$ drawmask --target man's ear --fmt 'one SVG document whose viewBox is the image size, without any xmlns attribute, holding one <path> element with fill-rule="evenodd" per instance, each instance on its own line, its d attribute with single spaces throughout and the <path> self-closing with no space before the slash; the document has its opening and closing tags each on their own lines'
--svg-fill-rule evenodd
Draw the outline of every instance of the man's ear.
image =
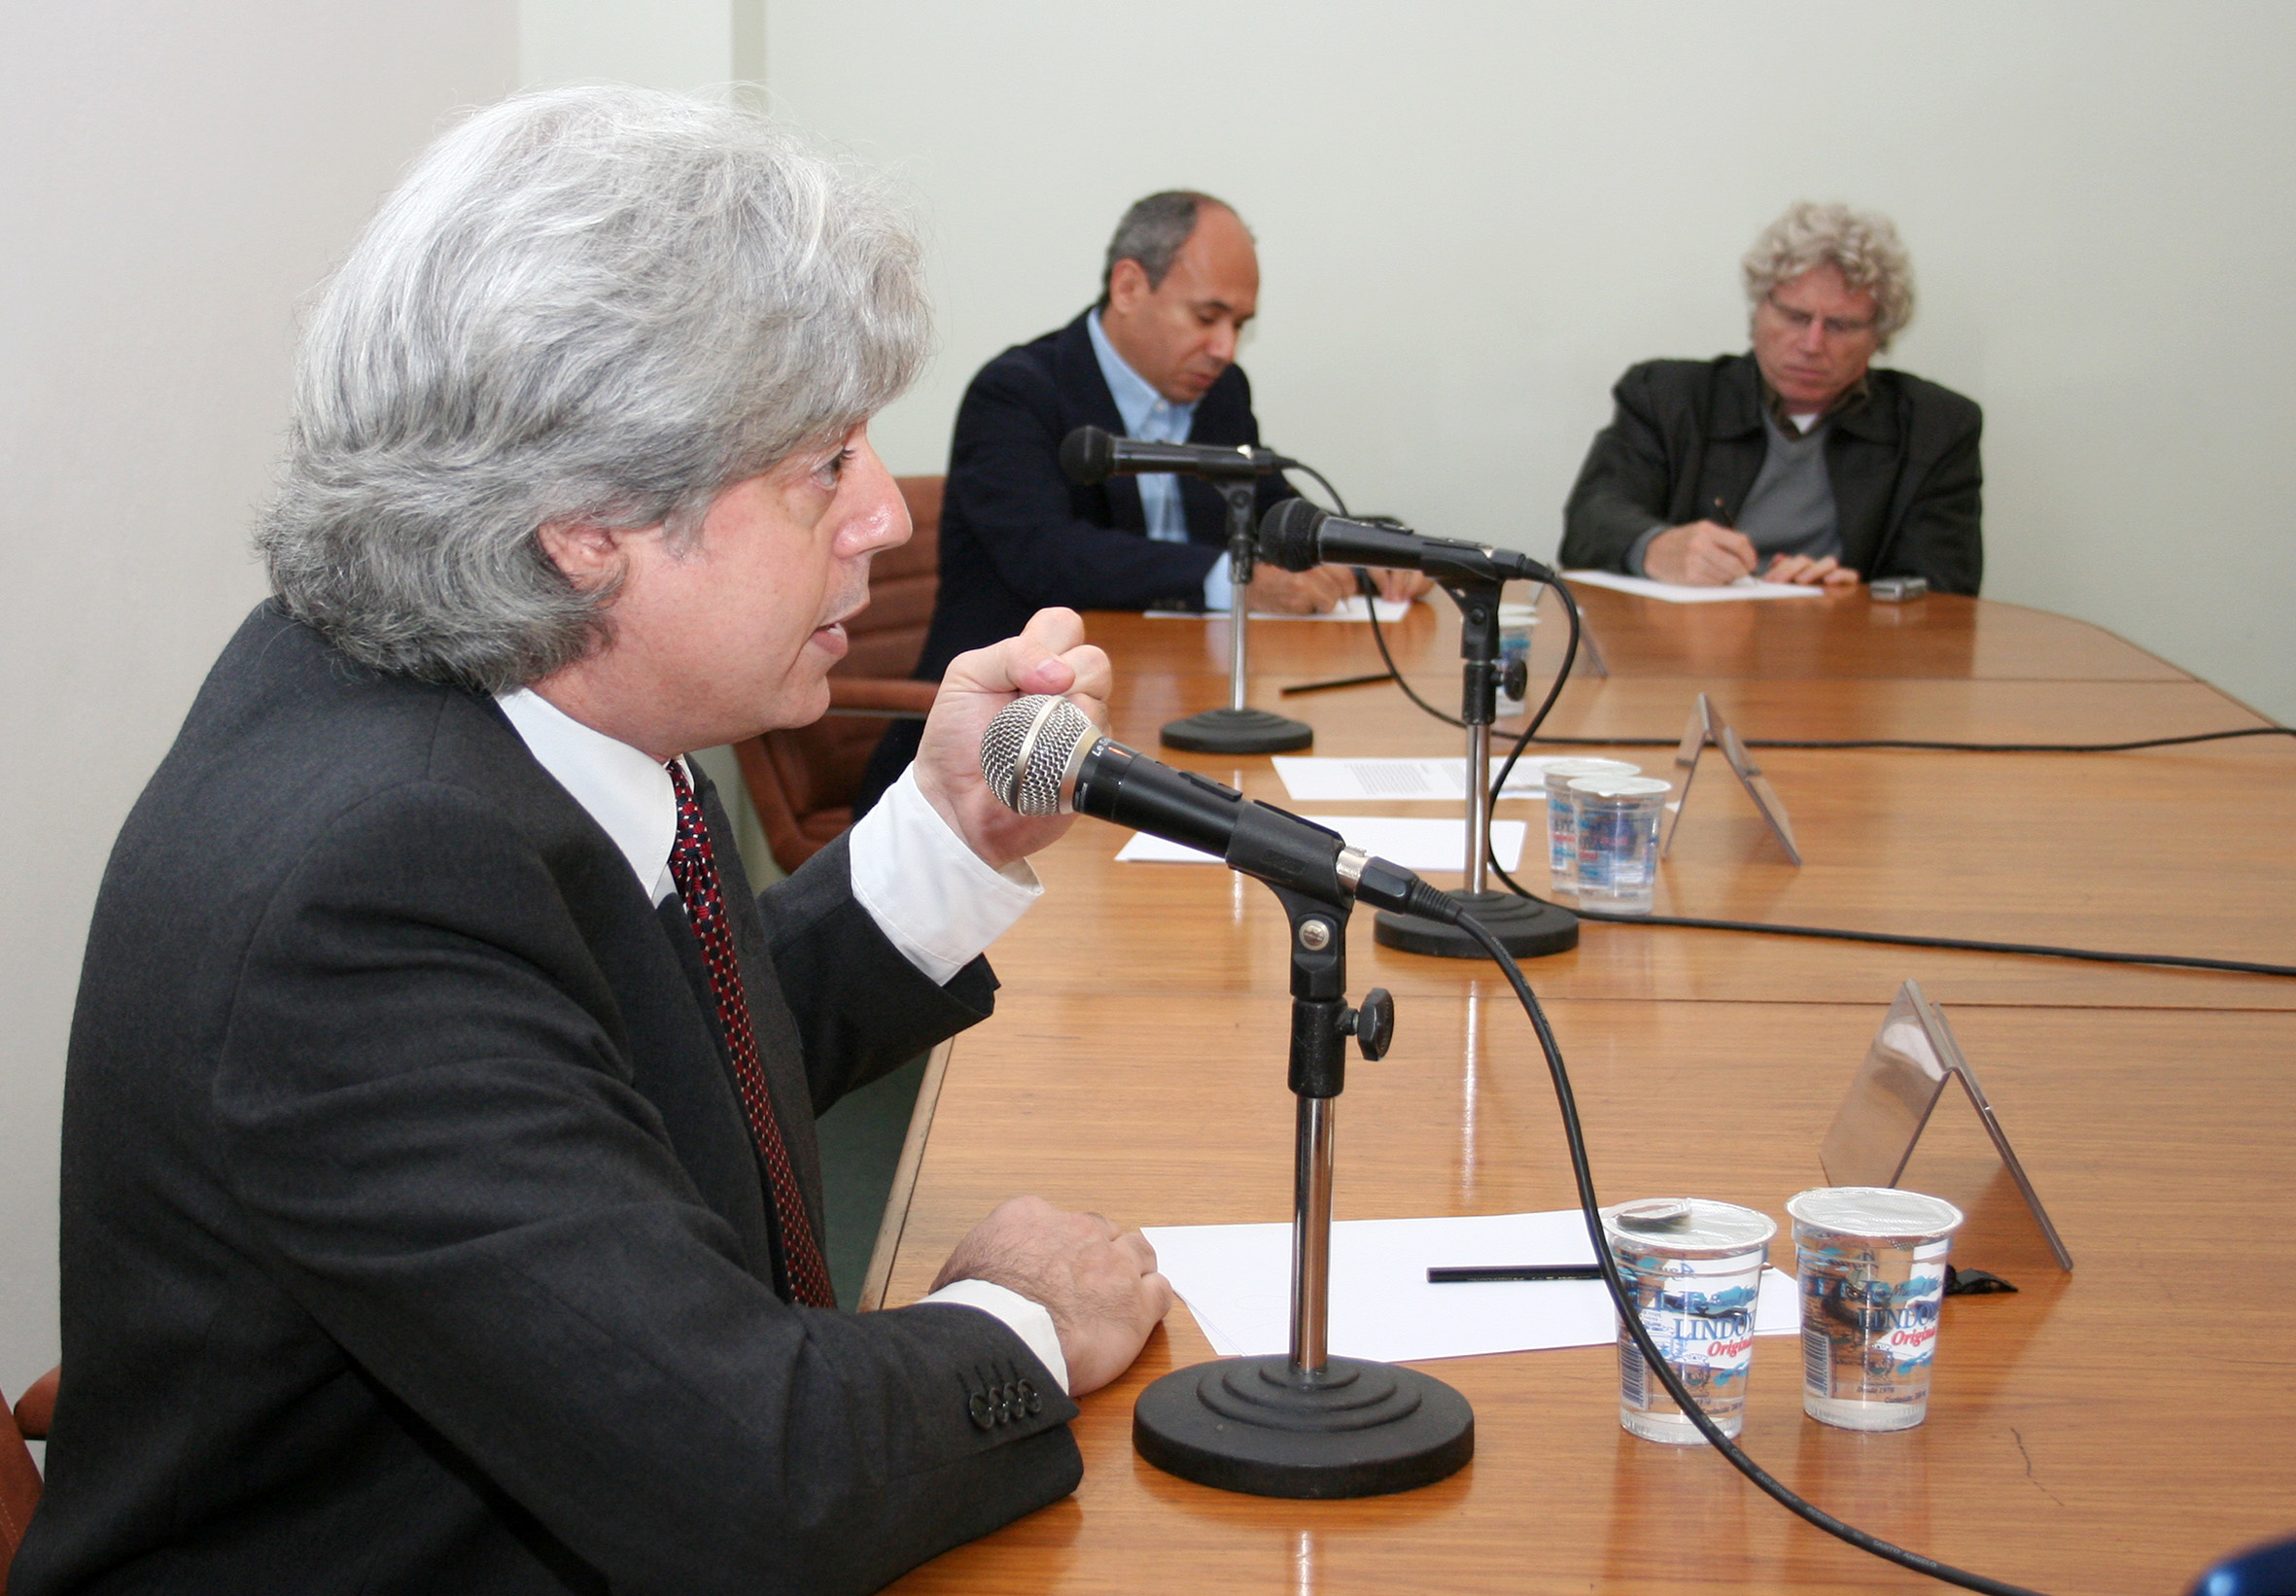
<svg viewBox="0 0 2296 1596">
<path fill-rule="evenodd" d="M 543 525 L 537 534 L 542 551 L 576 589 L 588 592 L 612 582 L 619 574 L 625 558 L 621 544 L 626 533 L 585 522 L 557 522 Z"/>
<path fill-rule="evenodd" d="M 1142 298 L 1152 293 L 1144 267 L 1135 260 L 1128 258 L 1117 260 L 1111 269 L 1109 283 L 1109 304 L 1121 315 L 1130 314 Z"/>
</svg>

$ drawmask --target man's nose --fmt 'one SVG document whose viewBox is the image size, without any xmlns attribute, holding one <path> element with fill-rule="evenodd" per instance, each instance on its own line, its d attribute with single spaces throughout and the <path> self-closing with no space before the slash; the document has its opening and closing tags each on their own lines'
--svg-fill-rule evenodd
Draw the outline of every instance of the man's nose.
<svg viewBox="0 0 2296 1596">
<path fill-rule="evenodd" d="M 856 492 L 852 520 L 843 538 L 848 555 L 870 553 L 906 543 L 913 532 L 913 523 L 899 486 L 865 436 L 854 445 L 855 454 L 846 468 L 848 482 Z"/>
<path fill-rule="evenodd" d="M 1237 332 L 1235 327 L 1222 322 L 1214 328 L 1207 351 L 1224 365 L 1234 363 L 1237 345 Z"/>
<path fill-rule="evenodd" d="M 1822 352 L 1826 343 L 1826 328 L 1822 318 L 1812 318 L 1800 331 L 1799 345 L 1804 352 L 1814 355 Z"/>
</svg>

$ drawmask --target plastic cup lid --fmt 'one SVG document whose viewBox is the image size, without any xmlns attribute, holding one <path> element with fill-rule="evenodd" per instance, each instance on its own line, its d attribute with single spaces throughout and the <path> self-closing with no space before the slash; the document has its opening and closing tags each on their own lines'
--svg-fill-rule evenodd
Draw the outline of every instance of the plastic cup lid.
<svg viewBox="0 0 2296 1596">
<path fill-rule="evenodd" d="M 1857 1237 L 1874 1239 L 1934 1239 L 1950 1234 L 1964 1223 L 1964 1215 L 1954 1204 L 1935 1197 L 1893 1188 L 1848 1186 L 1811 1189 L 1798 1194 L 1786 1204 L 1788 1212 L 1803 1226 Z"/>
<path fill-rule="evenodd" d="M 1595 775 L 1576 778 L 1568 781 L 1569 790 L 1590 796 L 1603 797 L 1645 797 L 1660 795 L 1671 791 L 1671 784 L 1664 780 L 1639 776 Z"/>
<path fill-rule="evenodd" d="M 1699 1198 L 1658 1198 L 1627 1202 L 1599 1210 L 1606 1232 L 1616 1248 L 1639 1254 L 1687 1257 L 1724 1256 L 1762 1247 L 1777 1232 L 1777 1223 L 1759 1211 L 1728 1203 Z"/>
<path fill-rule="evenodd" d="M 1565 779 L 1602 775 L 1632 776 L 1640 774 L 1640 767 L 1623 761 L 1586 757 L 1554 760 L 1545 767 L 1545 774 L 1549 780 L 1559 777 Z"/>
</svg>

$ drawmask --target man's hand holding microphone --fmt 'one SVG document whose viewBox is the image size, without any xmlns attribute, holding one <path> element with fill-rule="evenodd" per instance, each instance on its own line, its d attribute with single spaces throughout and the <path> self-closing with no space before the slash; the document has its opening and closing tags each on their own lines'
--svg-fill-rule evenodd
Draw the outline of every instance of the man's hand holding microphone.
<svg viewBox="0 0 2296 1596">
<path fill-rule="evenodd" d="M 934 1281 L 934 1289 L 968 1277 L 1002 1286 L 1043 1306 L 1052 1317 L 1067 1366 L 1069 1392 L 1076 1397 L 1103 1386 L 1127 1370 L 1175 1299 L 1151 1248 L 1137 1230 L 1124 1231 L 1098 1214 L 1064 1211 L 1037 1197 L 1018 1197 L 1000 1204 L 959 1242 Z M 1004 872 L 1059 838 L 1074 820 L 1073 814 L 1026 817 L 999 802 L 986 787 L 979 759 L 983 737 L 996 711 L 1026 693 L 1063 696 L 1096 723 L 1103 725 L 1113 675 L 1105 652 L 1086 642 L 1082 618 L 1070 609 L 1039 610 L 1020 636 L 953 660 L 927 720 L 915 766 L 919 787 L 947 823 L 988 866 Z"/>
</svg>

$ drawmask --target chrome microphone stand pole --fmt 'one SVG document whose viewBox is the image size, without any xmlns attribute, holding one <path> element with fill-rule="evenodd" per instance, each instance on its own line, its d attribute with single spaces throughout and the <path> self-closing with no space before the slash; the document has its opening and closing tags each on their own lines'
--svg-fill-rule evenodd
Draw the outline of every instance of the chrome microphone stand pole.
<svg viewBox="0 0 2296 1596">
<path fill-rule="evenodd" d="M 1461 718 L 1467 729 L 1465 888 L 1458 896 L 1468 913 L 1517 957 L 1552 954 L 1578 946 L 1579 919 L 1558 905 L 1486 888 L 1493 798 L 1490 789 L 1490 733 L 1505 666 L 1501 653 L 1499 611 L 1503 582 L 1461 579 L 1442 583 L 1460 610 L 1463 679 Z M 1479 960 L 1489 956 L 1480 944 L 1456 925 L 1383 910 L 1376 916 L 1374 935 L 1378 944 L 1424 954 Z"/>
<path fill-rule="evenodd" d="M 1345 1005 L 1345 928 L 1364 856 L 1351 850 L 1340 854 L 1339 875 L 1348 885 L 1322 896 L 1270 885 L 1286 909 L 1290 934 L 1292 1015 L 1289 1085 L 1296 1097 L 1291 1325 L 1289 1354 L 1221 1360 L 1174 1370 L 1152 1383 L 1134 1405 L 1133 1440 L 1138 1453 L 1160 1469 L 1199 1483 L 1250 1494 L 1296 1498 L 1358 1497 L 1409 1489 L 1448 1476 L 1473 1457 L 1473 1411 L 1463 1397 L 1440 1380 L 1409 1368 L 1331 1355 L 1328 1343 L 1336 1105 L 1345 1081 L 1345 1038 L 1353 1035 L 1367 1060 L 1381 1058 L 1393 1036 L 1393 1003 L 1385 990 L 1374 989 L 1359 1011 Z"/>
<path fill-rule="evenodd" d="M 1228 705 L 1165 724 L 1160 735 L 1165 745 L 1194 751 L 1235 754 L 1287 752 L 1312 746 L 1313 730 L 1305 722 L 1247 707 L 1249 588 L 1258 556 L 1254 517 L 1258 489 L 1253 479 L 1216 483 L 1227 504 L 1231 583 L 1230 624 L 1230 680 Z"/>
</svg>

